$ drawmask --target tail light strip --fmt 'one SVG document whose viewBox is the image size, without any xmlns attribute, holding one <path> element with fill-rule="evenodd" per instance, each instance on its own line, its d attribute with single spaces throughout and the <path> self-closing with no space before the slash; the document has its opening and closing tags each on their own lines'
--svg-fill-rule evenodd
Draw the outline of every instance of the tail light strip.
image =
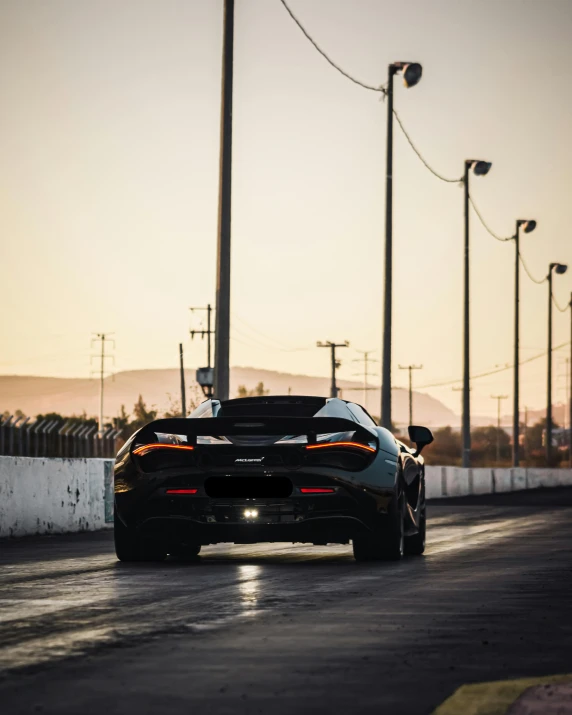
<svg viewBox="0 0 572 715">
<path fill-rule="evenodd" d="M 334 488 L 317 488 L 319 487 L 311 488 L 307 488 L 301 487 L 299 491 L 303 494 L 327 494 L 336 492 Z"/>
<path fill-rule="evenodd" d="M 368 445 L 356 442 L 346 441 L 341 441 L 337 442 L 327 442 L 307 445 L 305 449 L 312 449 L 335 448 L 343 447 L 360 449 L 368 452 L 375 453 L 376 449 Z"/>
<path fill-rule="evenodd" d="M 160 443 L 152 443 L 150 444 L 142 445 L 133 450 L 133 454 L 139 456 L 143 456 L 153 451 L 158 450 L 176 450 L 193 451 L 194 447 L 190 445 L 180 445 Z"/>
<path fill-rule="evenodd" d="M 181 488 L 179 489 L 168 489 L 166 490 L 166 494 L 171 495 L 192 495 L 197 494 L 198 490 L 197 488 L 191 489 L 187 489 Z"/>
</svg>

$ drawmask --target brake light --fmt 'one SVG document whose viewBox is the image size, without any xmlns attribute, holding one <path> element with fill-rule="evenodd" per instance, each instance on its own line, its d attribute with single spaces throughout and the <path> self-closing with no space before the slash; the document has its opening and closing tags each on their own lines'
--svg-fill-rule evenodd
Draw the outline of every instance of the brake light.
<svg viewBox="0 0 572 715">
<path fill-rule="evenodd" d="M 319 488 L 300 488 L 300 492 L 303 494 L 319 494 L 334 493 L 336 489 L 330 488 Z"/>
<path fill-rule="evenodd" d="M 166 490 L 166 494 L 173 495 L 190 495 L 197 494 L 198 490 L 198 489 L 194 488 L 196 489 L 168 489 Z"/>
<path fill-rule="evenodd" d="M 140 446 L 133 450 L 133 454 L 139 456 L 143 456 L 153 451 L 161 449 L 174 450 L 181 450 L 190 451 L 194 450 L 194 447 L 190 445 L 180 445 L 160 443 L 153 443 L 149 444 Z"/>
<path fill-rule="evenodd" d="M 360 443 L 348 441 L 338 442 L 327 442 L 307 445 L 305 449 L 317 449 L 337 447 L 343 447 L 359 449 L 369 452 L 375 453 L 376 449 L 368 445 Z"/>
</svg>

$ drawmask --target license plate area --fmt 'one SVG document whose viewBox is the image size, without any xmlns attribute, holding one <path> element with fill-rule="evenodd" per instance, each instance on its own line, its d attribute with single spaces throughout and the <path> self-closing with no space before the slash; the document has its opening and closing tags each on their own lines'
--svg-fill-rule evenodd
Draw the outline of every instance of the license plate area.
<svg viewBox="0 0 572 715">
<path fill-rule="evenodd" d="M 259 477 L 236 476 L 232 477 L 210 477 L 204 481 L 204 487 L 207 495 L 212 498 L 254 499 L 259 498 L 287 498 L 292 494 L 293 486 L 291 481 L 286 477 Z"/>
</svg>

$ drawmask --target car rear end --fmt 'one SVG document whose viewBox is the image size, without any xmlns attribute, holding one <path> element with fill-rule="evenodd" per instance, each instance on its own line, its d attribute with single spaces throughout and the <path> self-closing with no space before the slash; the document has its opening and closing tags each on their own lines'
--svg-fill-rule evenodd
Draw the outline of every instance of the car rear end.
<svg viewBox="0 0 572 715">
<path fill-rule="evenodd" d="M 123 524 L 147 538 L 168 545 L 183 543 L 209 544 L 221 542 L 248 543 L 267 541 L 326 543 L 346 543 L 357 534 L 375 528 L 391 494 L 393 466 L 383 459 L 375 431 L 348 420 L 333 418 L 264 417 L 161 420 L 152 423 L 135 435 L 117 456 L 115 486 L 116 510 Z"/>
</svg>

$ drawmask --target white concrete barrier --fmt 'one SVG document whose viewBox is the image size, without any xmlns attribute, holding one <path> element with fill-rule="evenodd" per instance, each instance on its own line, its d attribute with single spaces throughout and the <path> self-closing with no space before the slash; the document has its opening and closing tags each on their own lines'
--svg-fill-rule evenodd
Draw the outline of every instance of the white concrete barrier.
<svg viewBox="0 0 572 715">
<path fill-rule="evenodd" d="M 437 467 L 427 466 L 425 475 L 426 477 L 426 498 L 430 499 L 443 497 L 442 487 L 444 478 L 443 474 L 444 474 L 445 467 Z"/>
<path fill-rule="evenodd" d="M 512 470 L 499 468 L 495 468 L 491 470 L 492 472 L 492 493 L 500 493 L 512 491 Z"/>
<path fill-rule="evenodd" d="M 457 467 L 426 466 L 426 494 L 429 499 L 433 498 L 463 496 L 508 492 L 547 487 L 572 486 L 572 469 L 522 468 L 472 468 L 466 469 Z"/>
<path fill-rule="evenodd" d="M 493 470 L 489 468 L 474 468 L 470 470 L 471 486 L 471 494 L 488 494 L 493 493 Z"/>
<path fill-rule="evenodd" d="M 113 460 L 93 459 L 58 459 L 15 457 L 0 457 L 0 537 L 20 536 L 32 534 L 61 533 L 101 529 L 113 523 Z M 428 499 L 507 492 L 544 487 L 572 486 L 572 469 L 520 468 L 516 469 L 482 468 L 465 469 L 457 467 L 426 466 L 426 495 Z"/>
<path fill-rule="evenodd" d="M 469 480 L 470 470 L 454 467 L 446 467 L 446 489 L 443 495 L 450 497 L 461 496 L 472 493 Z"/>
<path fill-rule="evenodd" d="M 56 459 L 1 456 L 0 461 L 0 537 L 19 536 L 34 534 L 61 533 L 101 529 L 113 521 L 113 490 L 112 477 L 113 461 L 100 459 Z"/>
</svg>

